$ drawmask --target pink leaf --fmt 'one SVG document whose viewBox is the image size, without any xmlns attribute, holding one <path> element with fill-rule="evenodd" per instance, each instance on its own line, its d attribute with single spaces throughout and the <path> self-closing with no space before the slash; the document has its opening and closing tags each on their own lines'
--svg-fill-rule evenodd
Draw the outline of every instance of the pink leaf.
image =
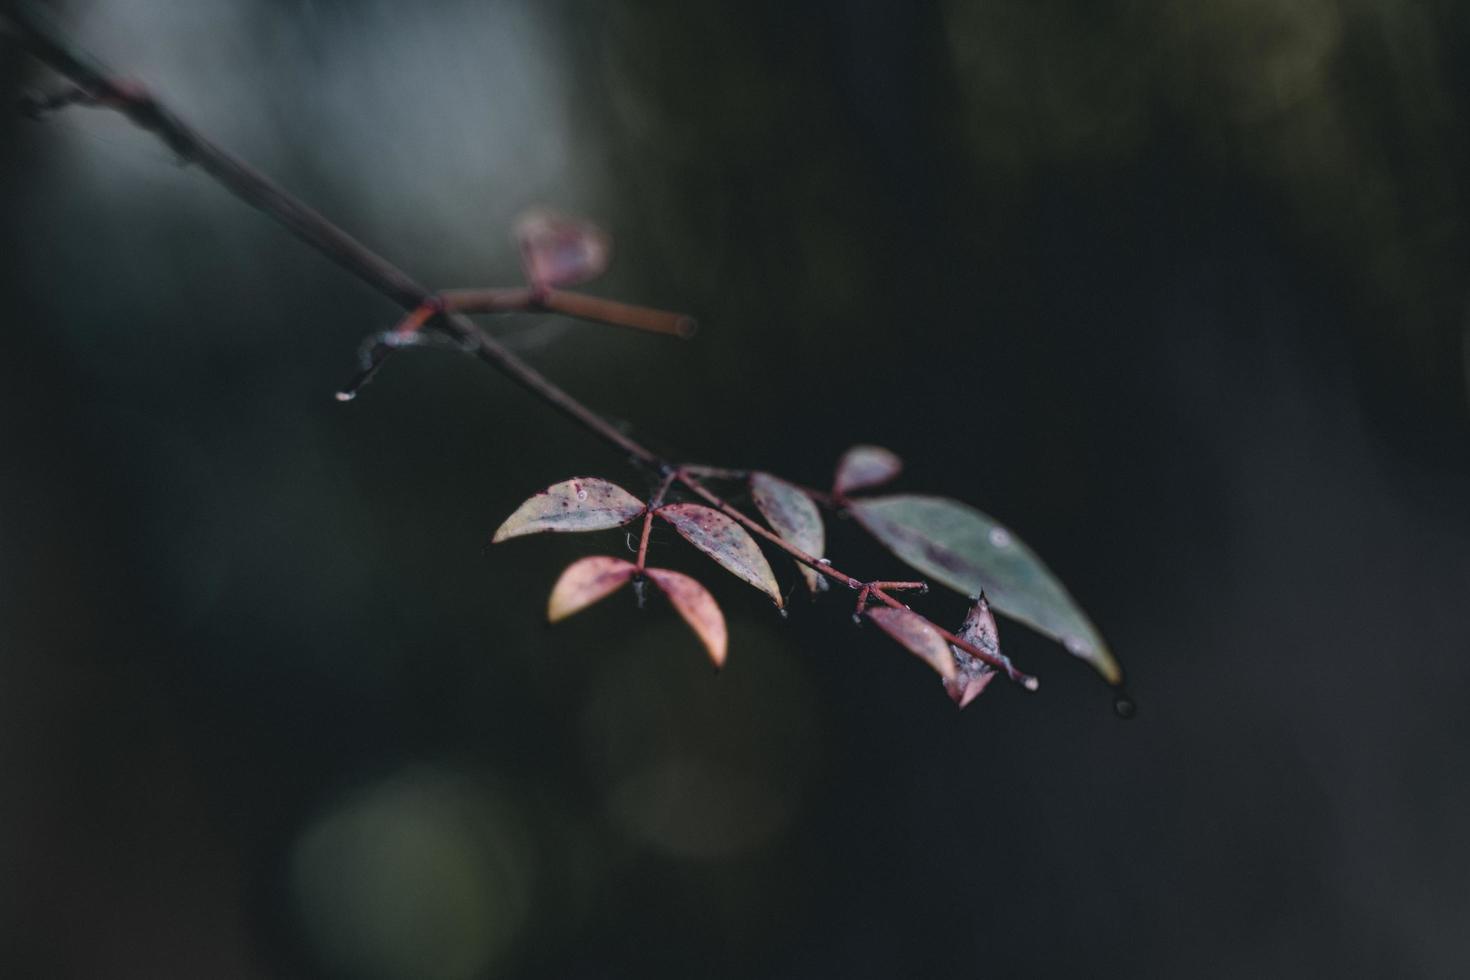
<svg viewBox="0 0 1470 980">
<path fill-rule="evenodd" d="M 849 449 L 840 460 L 836 472 L 833 491 L 839 498 L 855 491 L 883 484 L 895 478 L 902 469 L 902 461 L 892 452 L 879 446 L 859 445 Z"/>
<path fill-rule="evenodd" d="M 778 607 L 783 605 L 781 593 L 768 562 L 753 538 L 736 521 L 711 508 L 689 502 L 662 506 L 654 513 L 672 525 L 679 534 L 737 577 L 769 595 Z"/>
<path fill-rule="evenodd" d="M 772 528 L 786 541 L 815 558 L 822 557 L 825 550 L 825 535 L 823 521 L 816 505 L 807 494 L 795 486 L 768 473 L 757 472 L 751 475 L 750 480 L 753 501 Z M 815 570 L 798 562 L 798 568 L 812 593 L 825 590 L 827 584 L 826 579 Z"/>
<path fill-rule="evenodd" d="M 671 570 L 659 568 L 646 568 L 646 574 L 668 597 L 681 616 L 695 632 L 705 647 L 709 657 L 717 669 L 723 667 L 727 651 L 727 631 L 723 614 L 712 596 L 700 583 L 688 576 Z"/>
<path fill-rule="evenodd" d="M 986 662 L 957 647 L 950 645 L 958 668 L 956 676 L 945 681 L 945 688 L 954 702 L 962 709 L 982 693 L 996 675 L 996 670 Z M 986 598 L 982 595 L 968 614 L 957 636 L 984 651 L 1004 660 L 999 647 L 997 626 Z"/>
<path fill-rule="evenodd" d="M 524 271 L 531 285 L 539 290 L 569 285 L 595 278 L 605 270 L 609 259 L 610 243 L 607 235 L 591 224 L 540 210 L 525 213 L 516 223 L 515 232 L 521 251 Z"/>
<path fill-rule="evenodd" d="M 936 628 L 923 618 L 909 610 L 884 606 L 877 606 L 867 610 L 866 615 L 890 636 L 937 671 L 948 682 L 956 675 L 957 669 L 951 647 Z"/>
<path fill-rule="evenodd" d="M 574 478 L 551 486 L 525 501 L 495 532 L 492 543 L 497 543 L 514 537 L 541 532 L 579 532 L 600 530 L 620 526 L 638 518 L 646 508 L 643 502 L 615 484 L 596 478 Z"/>
<path fill-rule="evenodd" d="M 604 556 L 592 556 L 575 561 L 565 569 L 554 586 L 548 602 L 548 621 L 555 623 L 604 598 L 630 580 L 637 568 L 627 560 Z"/>
</svg>

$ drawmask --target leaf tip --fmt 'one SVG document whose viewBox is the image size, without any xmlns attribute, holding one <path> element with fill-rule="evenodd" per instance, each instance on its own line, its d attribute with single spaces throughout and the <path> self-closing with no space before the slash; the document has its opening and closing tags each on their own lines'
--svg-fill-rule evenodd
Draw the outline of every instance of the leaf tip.
<svg viewBox="0 0 1470 980">
<path fill-rule="evenodd" d="M 723 668 L 727 657 L 728 641 L 727 627 L 721 610 L 706 588 L 690 577 L 668 569 L 648 568 L 645 573 L 669 599 L 679 614 L 696 634 L 717 671 Z"/>
</svg>

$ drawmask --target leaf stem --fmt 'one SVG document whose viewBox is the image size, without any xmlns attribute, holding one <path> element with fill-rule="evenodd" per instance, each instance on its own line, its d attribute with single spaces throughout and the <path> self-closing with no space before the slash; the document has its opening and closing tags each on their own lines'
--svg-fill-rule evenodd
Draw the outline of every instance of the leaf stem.
<svg viewBox="0 0 1470 980">
<path fill-rule="evenodd" d="M 663 504 L 664 499 L 676 476 L 676 471 L 669 471 L 664 476 L 655 491 L 650 498 L 644 513 L 639 546 L 636 561 L 637 572 L 641 575 L 645 569 L 647 553 L 651 532 L 652 522 L 655 511 Z"/>
</svg>

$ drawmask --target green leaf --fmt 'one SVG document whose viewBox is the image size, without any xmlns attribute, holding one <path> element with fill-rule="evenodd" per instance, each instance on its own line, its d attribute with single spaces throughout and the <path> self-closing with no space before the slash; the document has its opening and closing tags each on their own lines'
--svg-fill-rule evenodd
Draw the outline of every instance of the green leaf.
<svg viewBox="0 0 1470 980">
<path fill-rule="evenodd" d="M 895 495 L 854 501 L 848 511 L 898 557 L 927 576 L 965 595 L 986 594 L 995 610 L 1027 624 L 1062 643 L 1074 655 L 1090 663 L 1110 684 L 1121 683 L 1122 671 L 1094 626 L 1052 573 L 1026 545 L 988 515 L 952 499 L 918 495 Z"/>
</svg>

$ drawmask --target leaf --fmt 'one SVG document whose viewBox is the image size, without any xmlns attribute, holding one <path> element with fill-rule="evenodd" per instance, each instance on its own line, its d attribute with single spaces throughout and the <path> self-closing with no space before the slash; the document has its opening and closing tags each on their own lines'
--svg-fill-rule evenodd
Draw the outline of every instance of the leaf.
<svg viewBox="0 0 1470 980">
<path fill-rule="evenodd" d="M 783 604 L 781 593 L 768 562 L 753 538 L 736 521 L 711 508 L 693 503 L 678 503 L 662 506 L 655 513 L 672 525 L 679 534 L 737 577 L 769 595 L 780 609 Z"/>
<path fill-rule="evenodd" d="M 946 686 L 958 673 L 951 646 L 938 631 L 925 619 L 909 610 L 884 606 L 877 606 L 867 610 L 865 614 L 890 636 L 937 671 L 946 680 Z"/>
<path fill-rule="evenodd" d="M 719 670 L 725 662 L 727 650 L 727 630 L 722 612 L 709 592 L 697 580 L 678 572 L 660 568 L 646 568 L 645 573 L 668 597 L 678 612 L 699 637 L 715 667 Z"/>
<path fill-rule="evenodd" d="M 893 452 L 880 447 L 868 445 L 857 445 L 849 449 L 838 463 L 833 490 L 834 494 L 841 497 L 854 491 L 882 484 L 894 479 L 902 469 L 902 461 Z"/>
<path fill-rule="evenodd" d="M 897 495 L 852 502 L 848 511 L 871 533 L 902 560 L 929 577 L 967 595 L 986 593 L 994 609 L 1029 625 L 1064 644 L 1070 653 L 1090 663 L 1110 684 L 1121 682 L 1121 669 L 1092 623 L 1042 561 L 1008 530 L 983 513 L 963 503 L 945 498 L 916 495 Z"/>
<path fill-rule="evenodd" d="M 545 288 L 565 286 L 595 278 L 607 268 L 611 244 L 606 234 L 589 223 L 541 210 L 533 210 L 519 218 L 515 227 L 515 234 L 521 250 L 523 267 L 529 281 L 534 287 Z"/>
<path fill-rule="evenodd" d="M 770 525 L 783 539 L 813 557 L 821 558 L 825 550 L 825 535 L 823 522 L 817 506 L 807 494 L 795 486 L 768 473 L 758 472 L 751 475 L 750 484 L 754 503 Z M 809 590 L 814 593 L 826 590 L 827 580 L 818 572 L 805 565 L 797 564 Z"/>
<path fill-rule="evenodd" d="M 636 566 L 622 559 L 604 556 L 592 556 L 575 561 L 564 570 L 552 590 L 548 604 L 548 621 L 555 623 L 606 597 L 631 579 L 636 572 Z"/>
<path fill-rule="evenodd" d="M 541 532 L 579 532 L 600 530 L 619 526 L 631 522 L 646 510 L 644 503 L 619 486 L 597 478 L 574 478 L 549 487 L 525 501 L 495 532 L 492 543 L 497 543 L 514 537 Z"/>
<path fill-rule="evenodd" d="M 945 687 L 951 698 L 960 708 L 964 708 L 983 692 L 997 673 L 996 669 L 983 660 L 957 647 L 950 645 L 958 668 L 956 677 L 945 681 Z M 971 609 L 957 635 L 961 639 L 994 656 L 1005 659 L 999 648 L 997 627 L 986 598 L 983 594 Z"/>
</svg>

